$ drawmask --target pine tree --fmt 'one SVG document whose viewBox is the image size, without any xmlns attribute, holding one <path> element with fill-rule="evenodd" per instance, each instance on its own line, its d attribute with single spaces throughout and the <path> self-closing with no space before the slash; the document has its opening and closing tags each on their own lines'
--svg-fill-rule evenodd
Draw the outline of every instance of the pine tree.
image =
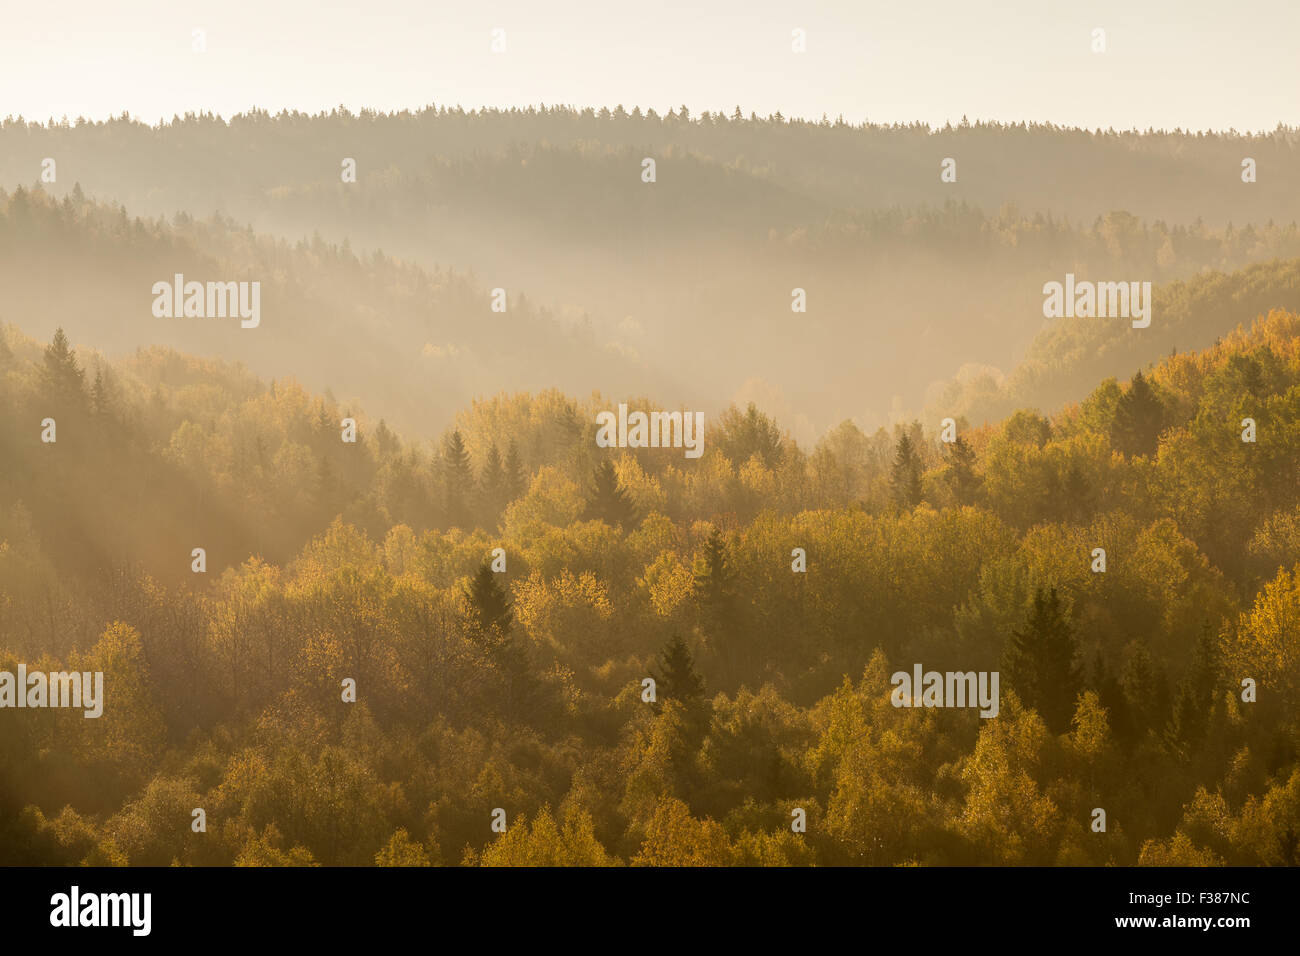
<svg viewBox="0 0 1300 956">
<path fill-rule="evenodd" d="M 506 486 L 506 474 L 497 445 L 493 442 L 489 447 L 481 474 L 479 485 L 479 495 L 482 514 L 489 523 L 493 522 L 503 506 Z"/>
<path fill-rule="evenodd" d="M 506 591 L 497 583 L 497 576 L 486 561 L 481 564 L 464 593 L 468 605 L 467 622 L 470 640 L 483 652 L 500 685 L 504 712 L 508 719 L 519 716 L 532 700 L 536 687 L 529 670 L 527 652 L 513 632 L 514 616 Z"/>
<path fill-rule="evenodd" d="M 698 707 L 705 699 L 704 679 L 696 672 L 693 658 L 685 642 L 680 635 L 674 635 L 661 652 L 657 671 L 651 673 L 656 681 L 656 693 L 657 703 L 666 700 L 675 700 L 689 711 Z"/>
<path fill-rule="evenodd" d="M 585 514 L 588 519 L 601 520 L 613 527 L 629 530 L 636 524 L 637 517 L 636 508 L 623 488 L 619 485 L 616 471 L 612 463 L 606 458 L 595 471 L 592 491 Z"/>
<path fill-rule="evenodd" d="M 921 462 L 910 436 L 904 432 L 900 437 L 896 447 L 896 453 L 891 472 L 891 491 L 894 502 L 900 509 L 909 511 L 922 501 Z"/>
<path fill-rule="evenodd" d="M 1133 651 L 1124 669 L 1122 679 L 1125 695 L 1134 718 L 1135 731 L 1144 736 L 1147 730 L 1159 727 L 1168 708 L 1168 689 L 1162 674 L 1157 672 L 1145 647 L 1140 645 Z"/>
<path fill-rule="evenodd" d="M 102 367 L 97 365 L 94 380 L 90 390 L 90 403 L 93 414 L 100 418 L 108 417 L 111 413 L 111 400 L 108 383 Z"/>
<path fill-rule="evenodd" d="M 696 669 L 692 655 L 680 635 L 674 635 L 661 653 L 657 668 L 651 672 L 656 681 L 655 714 L 664 714 L 666 709 L 673 708 L 671 728 L 664 728 L 672 740 L 669 746 L 671 773 L 680 791 L 687 792 L 695 790 L 700 782 L 695 757 L 708 731 L 713 708 L 706 697 L 704 681 Z"/>
<path fill-rule="evenodd" d="M 1002 667 L 1004 678 L 1024 704 L 1035 709 L 1053 733 L 1068 732 L 1080 686 L 1080 675 L 1075 659 L 1077 651 L 1073 628 L 1062 607 L 1055 587 L 1049 589 L 1037 588 L 1026 624 L 1012 633 L 1006 650 Z"/>
<path fill-rule="evenodd" d="M 693 589 L 699 611 L 700 623 L 706 637 L 719 657 L 726 677 L 730 680 L 738 678 L 738 655 L 736 627 L 736 598 L 730 572 L 727 565 L 725 544 L 719 531 L 715 526 L 706 540 L 701 554 L 695 559 Z"/>
<path fill-rule="evenodd" d="M 468 613 L 470 626 L 488 643 L 498 642 L 508 636 L 514 624 L 513 612 L 505 591 L 497 582 L 497 575 L 492 570 L 489 562 L 483 561 L 464 592 L 468 603 Z"/>
<path fill-rule="evenodd" d="M 1216 693 L 1219 654 L 1218 645 L 1211 628 L 1206 624 L 1202 629 L 1187 676 L 1179 683 L 1174 699 L 1171 717 L 1165 732 L 1166 745 L 1174 753 L 1186 759 L 1205 736 L 1217 706 Z"/>
<path fill-rule="evenodd" d="M 705 542 L 702 554 L 696 561 L 694 569 L 694 592 L 706 622 L 716 626 L 723 624 L 729 620 L 733 611 L 734 599 L 723 539 L 718 529 L 714 526 Z"/>
<path fill-rule="evenodd" d="M 947 480 L 955 501 L 960 506 L 976 504 L 984 480 L 975 472 L 976 454 L 964 437 L 958 435 L 954 442 L 949 446 Z"/>
<path fill-rule="evenodd" d="M 1159 438 L 1163 428 L 1165 414 L 1163 405 L 1143 374 L 1139 371 L 1134 376 L 1129 389 L 1120 396 L 1111 428 L 1112 446 L 1127 456 L 1150 455 L 1157 450 Z"/>
<path fill-rule="evenodd" d="M 1061 488 L 1060 513 L 1069 521 L 1080 523 L 1088 521 L 1094 511 L 1094 502 L 1091 485 L 1077 462 L 1072 462 L 1066 472 Z"/>
<path fill-rule="evenodd" d="M 1107 711 L 1108 721 L 1115 739 L 1123 745 L 1127 745 L 1133 741 L 1133 724 L 1128 703 L 1121 683 L 1108 668 L 1100 650 L 1094 654 L 1087 684 L 1098 696 L 1101 706 Z"/>
<path fill-rule="evenodd" d="M 457 527 L 468 523 L 467 506 L 473 485 L 473 479 L 469 457 L 459 430 L 453 430 L 444 443 L 442 462 L 442 473 L 444 493 L 444 503 L 448 522 Z"/>
<path fill-rule="evenodd" d="M 84 370 L 79 367 L 65 331 L 60 327 L 56 331 L 50 345 L 45 347 L 42 365 L 40 369 L 40 385 L 42 396 L 52 403 L 57 411 L 81 409 L 86 403 L 84 379 Z"/>
<path fill-rule="evenodd" d="M 504 467 L 505 492 L 508 501 L 515 501 L 526 492 L 526 478 L 521 458 L 516 441 L 512 439 L 509 444 Z"/>
</svg>

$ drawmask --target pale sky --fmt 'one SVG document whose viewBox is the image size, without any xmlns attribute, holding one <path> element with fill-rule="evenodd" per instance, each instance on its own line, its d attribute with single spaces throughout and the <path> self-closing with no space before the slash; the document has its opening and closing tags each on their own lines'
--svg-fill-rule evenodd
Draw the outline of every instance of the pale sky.
<svg viewBox="0 0 1300 956">
<path fill-rule="evenodd" d="M 1270 130 L 1280 122 L 1300 126 L 1300 0 L 1101 0 L 1089 3 L 1052 0 L 854 2 L 850 0 L 564 0 L 223 0 L 189 3 L 178 0 L 63 0 L 54 6 L 13 2 L 0 15 L 0 116 L 105 118 L 125 111 L 150 123 L 188 111 L 240 112 L 248 109 L 413 108 L 433 102 L 473 107 L 563 103 L 578 105 L 730 110 L 872 121 L 1029 120 L 1087 127 Z M 792 29 L 807 30 L 807 53 L 791 53 Z M 505 29 L 507 51 L 490 52 L 492 29 Z M 1092 53 L 1092 30 L 1106 30 L 1106 53 Z M 192 50 L 195 29 L 206 31 L 206 53 Z"/>
</svg>

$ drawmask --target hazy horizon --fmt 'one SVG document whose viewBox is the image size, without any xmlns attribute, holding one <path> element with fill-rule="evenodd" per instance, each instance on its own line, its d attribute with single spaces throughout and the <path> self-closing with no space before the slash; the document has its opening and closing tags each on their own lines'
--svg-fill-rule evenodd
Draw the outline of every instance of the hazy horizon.
<svg viewBox="0 0 1300 956">
<path fill-rule="evenodd" d="M 913 10 L 845 9 L 846 4 L 720 3 L 705 12 L 676 1 L 642 11 L 612 11 L 587 0 L 545 10 L 512 0 L 490 4 L 451 3 L 430 10 L 409 0 L 378 0 L 357 17 L 339 3 L 266 5 L 236 0 L 221 10 L 179 11 L 158 0 L 130 4 L 126 14 L 71 0 L 56 26 L 40 12 L 17 9 L 0 41 L 0 83 L 8 92 L 0 110 L 25 117 L 107 119 L 125 111 L 148 122 L 208 110 L 226 116 L 252 108 L 316 112 L 340 105 L 396 112 L 435 103 L 506 108 L 551 103 L 730 111 L 738 104 L 747 113 L 878 122 L 1039 122 L 1079 128 L 1267 131 L 1297 122 L 1294 72 L 1286 41 L 1300 26 L 1300 9 L 1281 0 L 1241 3 L 1226 11 L 1211 3 L 1092 4 L 1088 9 L 1045 10 L 1021 1 L 988 9 L 949 0 Z M 806 30 L 806 53 L 792 53 L 793 30 Z M 505 52 L 491 52 L 494 29 L 505 30 Z M 1093 30 L 1105 30 L 1106 52 L 1093 52 Z M 203 52 L 195 52 L 194 30 L 203 30 Z"/>
</svg>

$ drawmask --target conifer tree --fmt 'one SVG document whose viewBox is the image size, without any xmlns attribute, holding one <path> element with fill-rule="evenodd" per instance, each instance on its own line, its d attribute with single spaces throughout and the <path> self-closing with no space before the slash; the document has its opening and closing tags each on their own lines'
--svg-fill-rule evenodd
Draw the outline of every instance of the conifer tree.
<svg viewBox="0 0 1300 956">
<path fill-rule="evenodd" d="M 90 397 L 91 409 L 96 417 L 106 417 L 111 411 L 111 400 L 108 387 L 103 368 L 97 365 L 93 383 L 90 390 Z"/>
<path fill-rule="evenodd" d="M 492 570 L 489 562 L 483 561 L 464 592 L 468 603 L 469 624 L 490 643 L 500 641 L 510 634 L 514 622 L 513 611 L 505 591 L 497 582 L 497 575 Z"/>
<path fill-rule="evenodd" d="M 1120 396 L 1111 428 L 1112 445 L 1127 456 L 1150 455 L 1156 451 L 1165 416 L 1164 408 L 1159 398 L 1140 370 L 1135 374 L 1128 390 Z"/>
<path fill-rule="evenodd" d="M 696 669 L 693 657 L 681 636 L 675 634 L 660 654 L 658 666 L 652 673 L 656 681 L 655 713 L 662 713 L 665 704 L 671 702 L 680 707 L 678 727 L 681 733 L 680 746 L 674 760 L 679 783 L 689 786 L 692 779 L 693 754 L 697 751 L 708 731 L 712 709 L 705 695 L 705 687 L 703 679 Z"/>
<path fill-rule="evenodd" d="M 704 544 L 703 550 L 694 567 L 694 591 L 706 626 L 716 630 L 730 625 L 734 612 L 734 596 L 730 574 L 727 564 L 725 544 L 718 529 L 714 526 Z"/>
<path fill-rule="evenodd" d="M 613 527 L 629 530 L 635 525 L 637 518 L 636 508 L 619 482 L 613 463 L 606 458 L 595 471 L 593 482 L 593 489 L 587 506 L 586 515 L 588 519 L 601 520 Z"/>
<path fill-rule="evenodd" d="M 910 436 L 904 432 L 900 437 L 896 447 L 895 457 L 891 470 L 891 491 L 894 502 L 900 509 L 909 511 L 922 501 L 921 462 Z"/>
<path fill-rule="evenodd" d="M 739 656 L 736 611 L 736 595 L 727 562 L 725 544 L 719 531 L 714 526 L 705 542 L 701 553 L 696 559 L 693 570 L 693 588 L 703 632 L 719 659 L 728 681 L 738 678 Z"/>
<path fill-rule="evenodd" d="M 61 327 L 56 330 L 51 342 L 44 350 L 43 363 L 40 369 L 40 385 L 42 394 L 58 410 L 74 410 L 85 406 L 84 370 L 79 367 L 65 332 Z"/>
<path fill-rule="evenodd" d="M 504 468 L 505 493 L 508 501 L 516 500 L 526 492 L 526 478 L 522 461 L 516 440 L 512 439 L 508 447 Z"/>
<path fill-rule="evenodd" d="M 1168 688 L 1163 675 L 1157 671 L 1145 646 L 1139 645 L 1134 649 L 1124 669 L 1121 682 L 1134 719 L 1135 731 L 1142 736 L 1150 729 L 1159 729 L 1168 710 Z"/>
<path fill-rule="evenodd" d="M 1171 751 L 1183 757 L 1189 756 L 1192 750 L 1203 738 L 1215 713 L 1217 703 L 1215 691 L 1218 678 L 1219 649 L 1211 627 L 1203 627 L 1187 675 L 1179 684 L 1175 694 L 1171 716 L 1165 734 L 1166 743 Z"/>
<path fill-rule="evenodd" d="M 656 694 L 658 702 L 669 699 L 679 701 L 688 711 L 695 708 L 704 701 L 704 681 L 695 669 L 694 660 L 685 642 L 680 635 L 675 634 L 661 653 L 657 671 L 652 673 L 656 681 Z"/>
<path fill-rule="evenodd" d="M 459 430 L 453 430 L 444 443 L 442 462 L 442 472 L 444 495 L 444 503 L 447 519 L 452 524 L 458 526 L 468 523 L 467 507 L 473 483 L 470 461 Z"/>
<path fill-rule="evenodd" d="M 1036 589 L 1032 607 L 1025 625 L 1013 632 L 1004 655 L 1003 678 L 1026 705 L 1035 709 L 1054 733 L 1068 732 L 1080 684 L 1080 674 L 1075 660 L 1077 649 L 1073 628 L 1054 588 Z"/>
<path fill-rule="evenodd" d="M 529 671 L 526 651 L 513 632 L 514 614 L 506 591 L 497 582 L 497 577 L 488 562 L 483 561 L 464 592 L 468 606 L 467 621 L 470 639 L 482 650 L 500 682 L 503 694 L 503 709 L 508 717 L 516 716 L 529 701 L 534 687 Z"/>
<path fill-rule="evenodd" d="M 956 503 L 961 506 L 976 504 L 978 499 L 983 480 L 975 471 L 976 456 L 974 451 L 964 437 L 959 435 L 949 447 L 948 456 L 948 469 L 946 478 Z"/>
<path fill-rule="evenodd" d="M 479 481 L 479 497 L 481 512 L 488 523 L 492 523 L 503 505 L 506 486 L 506 475 L 501 456 L 494 441 L 489 447 Z"/>
<path fill-rule="evenodd" d="M 1093 657 L 1087 683 L 1089 688 L 1097 694 L 1100 704 L 1107 711 L 1109 725 L 1116 740 L 1125 746 L 1133 741 L 1133 725 L 1129 707 L 1122 685 L 1116 676 L 1108 668 L 1102 654 L 1099 649 Z"/>
</svg>

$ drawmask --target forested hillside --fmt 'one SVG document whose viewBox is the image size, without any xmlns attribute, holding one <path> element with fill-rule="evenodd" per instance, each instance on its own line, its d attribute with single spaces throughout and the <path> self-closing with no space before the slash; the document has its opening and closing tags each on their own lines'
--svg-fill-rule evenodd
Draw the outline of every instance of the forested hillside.
<svg viewBox="0 0 1300 956">
<path fill-rule="evenodd" d="M 1185 281 L 1175 281 L 1155 290 L 1153 311 L 1160 319 L 1144 330 L 1106 318 L 1071 318 L 1055 322 L 1038 334 L 1023 361 L 1005 379 L 979 367 L 968 369 L 943 387 L 935 387 L 930 409 L 934 417 L 963 414 L 975 421 L 997 420 L 1020 407 L 1054 411 L 1086 395 L 1096 381 L 1106 377 L 1127 375 L 1175 352 L 1201 349 L 1217 342 L 1223 334 L 1274 308 L 1300 311 L 1300 259 L 1260 263 L 1232 273 L 1212 271 Z"/>
<path fill-rule="evenodd" d="M 464 167 L 483 179 L 481 195 L 461 182 L 447 189 L 471 219 L 481 219 L 499 196 L 512 217 L 520 210 L 510 195 L 551 196 L 557 205 L 534 229 L 513 219 L 498 230 L 448 216 L 414 183 L 403 187 L 401 202 L 379 201 L 371 192 L 382 183 L 311 187 L 299 197 L 301 215 L 328 233 L 333 209 L 350 209 L 331 243 L 317 235 L 292 242 L 254 231 L 226 217 L 139 219 L 121 205 L 91 201 L 76 187 L 61 199 L 44 187 L 0 191 L 0 316 L 46 339 L 62 326 L 75 340 L 116 355 L 150 343 L 242 363 L 264 378 L 292 372 L 310 390 L 365 400 L 366 408 L 406 433 L 437 431 L 449 423 L 450 410 L 502 390 L 557 388 L 579 396 L 595 390 L 667 395 L 712 413 L 753 401 L 808 445 L 848 417 L 869 429 L 930 411 L 995 421 L 1019 406 L 1054 410 L 1083 396 L 1101 376 L 1125 374 L 1177 348 L 1198 348 L 1270 306 L 1297 308 L 1293 271 L 1273 266 L 1225 279 L 1197 274 L 1300 254 L 1300 233 L 1294 225 L 1223 229 L 1146 223 L 1117 211 L 1084 226 L 1008 209 L 993 214 L 963 204 L 836 213 L 798 226 L 767 227 L 725 177 L 664 174 L 653 186 L 640 183 L 632 154 L 556 168 L 475 163 Z M 1043 283 L 1069 273 L 1106 280 L 1154 282 L 1158 290 L 1151 328 L 1133 331 L 1124 320 L 1043 319 Z M 190 281 L 260 281 L 263 319 L 255 329 L 209 319 L 162 319 L 151 313 L 153 284 L 181 273 Z M 698 215 L 728 234 L 690 240 L 688 225 Z M 746 226 L 733 234 L 722 226 L 730 211 L 744 213 Z M 433 235 L 452 242 L 441 259 L 422 243 Z M 566 245 L 561 225 L 584 235 L 578 245 Z M 793 312 L 795 289 L 804 290 L 807 312 Z M 1005 395 L 990 394 L 1013 367 Z M 395 259 L 378 248 L 407 251 L 413 259 Z M 481 236 L 486 258 L 469 253 Z M 544 185 L 558 176 L 570 192 Z M 1024 366 L 1016 364 L 1038 334 Z M 525 177 L 506 189 L 506 176 Z"/>
<path fill-rule="evenodd" d="M 256 109 L 227 118 L 208 113 L 188 114 L 154 127 L 126 115 L 105 121 L 9 117 L 0 126 L 0 184 L 31 183 L 44 157 L 58 157 L 68 181 L 156 216 L 184 208 L 245 216 L 278 187 L 302 183 L 337 184 L 340 159 L 355 157 L 360 170 L 384 174 L 391 188 L 402 175 L 437 183 L 440 165 L 462 180 L 492 181 L 497 164 L 512 156 L 515 168 L 530 157 L 594 157 L 627 151 L 643 155 L 688 154 L 699 164 L 753 183 L 748 198 L 779 210 L 783 196 L 797 195 L 825 208 L 876 208 L 930 204 L 941 159 L 954 156 L 961 169 L 951 197 L 993 210 L 1005 202 L 1075 220 L 1091 220 L 1100 209 L 1124 209 L 1144 218 L 1187 224 L 1200 217 L 1215 226 L 1300 220 L 1300 130 L 1282 125 L 1270 133 L 1087 130 L 1044 124 L 959 123 L 935 129 L 927 125 L 851 125 L 831 116 L 820 122 L 756 115 L 732 103 L 586 108 L 543 104 L 525 109 L 469 109 L 438 103 L 418 110 L 310 113 Z M 1244 189 L 1239 177 L 1243 157 L 1257 160 L 1259 181 Z M 512 198 L 542 204 L 554 201 L 545 191 L 529 190 Z"/>
<path fill-rule="evenodd" d="M 257 234 L 222 217 L 198 221 L 183 214 L 169 222 L 131 218 L 123 208 L 87 201 L 78 191 L 60 201 L 44 191 L 19 188 L 9 195 L 0 190 L 0 318 L 21 323 L 46 338 L 59 326 L 75 339 L 113 354 L 131 353 L 144 343 L 168 346 L 190 353 L 237 361 L 266 378 L 291 372 L 308 387 L 349 401 L 359 396 L 397 428 L 429 432 L 446 426 L 453 408 L 505 386 L 530 389 L 560 387 L 583 393 L 617 384 L 636 389 L 675 387 L 676 373 L 651 372 L 634 356 L 608 347 L 579 316 L 563 318 L 530 301 L 524 290 L 507 290 L 505 312 L 493 312 L 491 285 L 461 271 L 419 268 L 379 253 L 363 254 L 316 239 L 294 243 Z M 153 311 L 155 282 L 171 283 L 178 272 L 189 281 L 257 281 L 261 287 L 261 316 L 256 328 L 243 328 L 239 318 L 158 317 Z"/>
<path fill-rule="evenodd" d="M 1106 381 L 1050 419 L 1023 410 L 944 442 L 920 423 L 868 435 L 847 421 L 808 447 L 753 406 L 710 418 L 703 458 L 665 449 L 599 450 L 593 414 L 634 394 L 574 400 L 560 391 L 504 393 L 466 404 L 432 447 L 408 443 L 356 408 L 232 365 L 157 348 L 112 360 L 57 333 L 44 345 L 9 326 L 0 353 L 0 635 L 0 665 L 103 670 L 111 696 L 101 719 L 61 710 L 10 711 L 0 745 L 0 861 L 121 864 L 1120 864 L 1298 864 L 1300 687 L 1295 623 L 1300 611 L 1300 314 L 1274 310 L 1206 347 Z M 1002 671 L 1001 714 L 891 706 L 891 671 L 925 668 Z M 1199 328 L 1201 300 L 1188 292 L 1188 328 Z M 359 441 L 342 441 L 341 421 L 359 418 Z M 807 833 L 790 832 L 793 810 L 807 812 Z M 190 829 L 193 809 L 206 810 L 207 833 Z M 1095 808 L 1107 811 L 1107 832 L 1089 829 Z M 192 571 L 192 548 L 206 548 L 206 571 Z M 57 441 L 41 441 L 44 418 L 57 420 Z M 510 822 L 504 835 L 489 828 L 498 807 Z M 654 676 L 659 697 L 644 701 L 642 680 Z M 123 234 L 159 240 L 128 221 Z"/>
</svg>

